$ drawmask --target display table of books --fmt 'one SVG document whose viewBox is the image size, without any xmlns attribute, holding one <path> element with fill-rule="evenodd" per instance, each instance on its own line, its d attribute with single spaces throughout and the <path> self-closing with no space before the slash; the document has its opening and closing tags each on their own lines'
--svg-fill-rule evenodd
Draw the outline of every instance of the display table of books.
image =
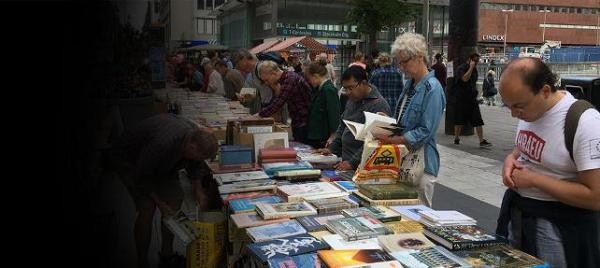
<svg viewBox="0 0 600 268">
<path fill-rule="evenodd" d="M 489 233 L 477 226 L 476 220 L 457 211 L 437 211 L 420 204 L 416 188 L 402 183 L 386 184 L 355 184 L 347 173 L 326 169 L 315 172 L 314 163 L 301 160 L 302 158 L 326 162 L 333 160 L 309 155 L 311 150 L 301 146 L 295 148 L 297 160 L 291 161 L 289 149 L 278 149 L 268 148 L 258 153 L 260 165 L 250 165 L 256 170 L 223 170 L 231 167 L 213 164 L 215 171 L 213 177 L 217 184 L 228 219 L 228 267 L 468 267 L 547 267 L 542 261 L 507 245 L 505 240 Z M 282 157 L 286 162 L 269 162 L 268 157 Z"/>
</svg>

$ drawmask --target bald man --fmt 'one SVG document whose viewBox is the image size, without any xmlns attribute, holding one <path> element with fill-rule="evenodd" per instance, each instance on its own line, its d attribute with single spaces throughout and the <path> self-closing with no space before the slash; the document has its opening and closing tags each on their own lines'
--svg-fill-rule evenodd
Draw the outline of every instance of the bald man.
<svg viewBox="0 0 600 268">
<path fill-rule="evenodd" d="M 569 92 L 557 90 L 557 77 L 544 62 L 534 58 L 520 58 L 509 62 L 501 77 L 499 92 L 505 105 L 510 109 L 512 116 L 520 119 L 517 127 L 514 150 L 505 158 L 502 174 L 503 183 L 508 187 L 503 200 L 497 231 L 498 235 L 507 236 L 512 245 L 538 257 L 549 263 L 551 267 L 600 267 L 600 248 L 598 243 L 600 232 L 600 113 L 595 109 L 589 109 L 581 114 L 572 147 L 572 158 L 566 146 L 564 130 L 567 111 L 576 100 Z"/>
</svg>

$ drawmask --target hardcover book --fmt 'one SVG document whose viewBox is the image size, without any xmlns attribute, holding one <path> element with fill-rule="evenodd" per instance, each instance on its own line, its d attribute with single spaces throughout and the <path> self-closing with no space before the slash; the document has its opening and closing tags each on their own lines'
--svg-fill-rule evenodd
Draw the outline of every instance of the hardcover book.
<svg viewBox="0 0 600 268">
<path fill-rule="evenodd" d="M 422 217 L 420 221 L 426 225 L 431 226 L 446 226 L 469 225 L 476 225 L 476 220 L 472 218 L 457 211 L 451 210 L 429 210 L 423 210 L 419 212 Z"/>
<path fill-rule="evenodd" d="M 240 181 L 247 181 L 256 180 L 269 179 L 269 176 L 263 171 L 251 171 L 249 172 L 230 173 L 222 174 L 215 174 L 213 177 L 217 182 L 220 185 Z"/>
<path fill-rule="evenodd" d="M 235 213 L 254 211 L 256 203 L 263 203 L 272 204 L 281 203 L 282 199 L 278 196 L 274 195 L 268 195 L 270 196 L 265 196 L 253 198 L 238 199 L 230 201 L 229 205 L 232 212 Z"/>
<path fill-rule="evenodd" d="M 262 164 L 263 170 L 269 175 L 274 175 L 275 172 L 280 171 L 294 170 L 313 169 L 312 165 L 310 163 L 303 161 L 295 161 L 291 162 L 287 162 L 269 163 Z"/>
<path fill-rule="evenodd" d="M 374 200 L 367 197 L 360 193 L 360 191 L 355 191 L 357 192 L 352 193 L 361 206 L 386 206 L 409 205 L 416 205 L 421 204 L 421 203 L 420 199 L 400 199 L 378 200 Z"/>
<path fill-rule="evenodd" d="M 295 220 L 290 220 L 288 221 L 271 224 L 248 228 L 246 230 L 250 238 L 255 242 L 260 242 L 280 238 L 292 236 L 306 233 L 306 230 Z"/>
<path fill-rule="evenodd" d="M 365 215 L 363 216 L 331 220 L 327 222 L 326 227 L 331 231 L 342 236 L 346 240 L 350 241 L 378 237 L 376 236 L 390 234 L 393 232 L 375 218 L 369 215 Z"/>
<path fill-rule="evenodd" d="M 382 249 L 378 242 L 377 238 L 373 238 L 351 241 L 347 241 L 343 239 L 340 235 L 335 234 L 331 235 L 326 235 L 321 238 L 334 250 L 349 250 L 372 249 Z"/>
<path fill-rule="evenodd" d="M 469 264 L 459 257 L 450 252 L 444 248 L 439 246 L 433 246 L 433 247 L 420 250 L 400 251 L 389 253 L 395 258 L 401 262 L 405 266 L 410 268 L 414 267 L 423 268 L 454 268 L 463 267 L 467 268 L 471 267 Z"/>
<path fill-rule="evenodd" d="M 349 217 L 353 217 L 365 215 L 370 215 L 374 217 L 383 222 L 397 221 L 401 221 L 401 215 L 398 213 L 384 206 L 374 206 L 370 207 L 363 207 L 347 209 L 342 210 L 343 214 Z"/>
<path fill-rule="evenodd" d="M 218 187 L 219 193 L 222 194 L 241 192 L 257 191 L 264 190 L 274 190 L 277 186 L 275 180 L 258 180 L 254 181 L 246 181 L 236 182 L 229 184 L 225 184 Z"/>
<path fill-rule="evenodd" d="M 287 203 L 280 203 L 274 204 L 260 203 L 256 204 L 256 209 L 257 213 L 265 219 L 288 218 L 292 218 L 311 215 L 316 215 L 317 213 L 316 209 L 306 202 L 289 202 Z"/>
<path fill-rule="evenodd" d="M 330 220 L 345 218 L 345 216 L 340 213 L 332 213 L 330 214 L 321 214 L 301 217 L 297 218 L 298 222 L 309 232 L 319 231 L 326 230 L 325 224 Z"/>
<path fill-rule="evenodd" d="M 327 198 L 311 200 L 310 199 L 309 203 L 314 206 L 317 210 L 319 214 L 324 213 L 330 213 L 342 211 L 344 209 L 350 209 L 359 207 L 358 203 L 353 201 L 346 196 L 344 197 Z"/>
<path fill-rule="evenodd" d="M 354 182 L 350 181 L 334 181 L 333 183 L 341 189 L 346 192 L 352 193 L 358 190 L 356 185 Z"/>
<path fill-rule="evenodd" d="M 292 256 L 315 252 L 318 250 L 327 249 L 328 245 L 324 242 L 308 234 L 299 235 L 293 236 L 249 244 L 247 247 L 249 251 L 252 255 L 263 263 L 267 263 L 269 259 L 275 258 L 279 258 L 288 256 Z"/>
<path fill-rule="evenodd" d="M 400 199 L 414 199 L 418 198 L 417 187 L 408 185 L 403 183 L 397 183 L 393 184 L 359 184 L 358 187 L 360 193 L 369 198 L 375 200 Z"/>
<path fill-rule="evenodd" d="M 404 233 L 421 232 L 422 232 L 424 228 L 422 224 L 418 222 L 410 220 L 401 220 L 403 221 L 399 221 L 387 222 L 383 224 L 395 233 L 394 234 Z"/>
<path fill-rule="evenodd" d="M 258 216 L 256 212 L 248 212 L 235 214 L 230 215 L 230 217 L 237 228 L 245 228 L 258 226 L 288 221 L 290 218 L 283 218 L 279 219 L 267 220 L 262 219 L 262 217 Z"/>
<path fill-rule="evenodd" d="M 277 187 L 277 191 L 283 198 L 289 202 L 293 202 L 300 201 L 306 197 L 314 197 L 314 199 L 322 198 L 331 197 L 330 195 L 340 195 L 345 192 L 343 192 L 332 184 L 328 182 L 316 182 L 312 183 L 296 184 L 286 185 L 282 185 Z"/>
<path fill-rule="evenodd" d="M 393 262 L 396 260 L 387 253 L 381 250 L 373 249 L 375 250 L 319 250 L 318 255 L 328 268 L 337 268 L 358 266 L 359 267 L 372 267 L 373 264 L 384 262 Z M 400 266 L 387 266 L 390 267 L 402 267 Z"/>
<path fill-rule="evenodd" d="M 273 191 L 254 191 L 250 192 L 235 193 L 225 194 L 221 194 L 220 196 L 222 200 L 224 205 L 228 205 L 230 201 L 238 199 L 247 198 L 254 198 L 258 197 L 265 196 L 273 195 Z"/>
<path fill-rule="evenodd" d="M 388 252 L 404 251 L 411 250 L 419 250 L 429 248 L 435 246 L 431 241 L 420 232 L 415 232 L 413 233 L 408 233 L 380 236 L 377 238 L 382 247 Z"/>
<path fill-rule="evenodd" d="M 431 208 L 424 205 L 402 205 L 400 206 L 391 206 L 390 208 L 395 211 L 399 213 L 406 218 L 416 221 L 420 221 L 421 220 L 421 216 L 420 212 L 423 211 L 434 211 Z"/>
<path fill-rule="evenodd" d="M 491 246 L 495 245 L 504 244 L 505 240 L 497 237 L 494 235 L 489 234 L 484 230 L 476 225 L 462 225 L 458 226 L 454 226 L 434 227 L 426 226 L 423 232 L 426 236 L 439 243 L 445 247 L 451 250 L 469 249 L 474 248 Z"/>
<path fill-rule="evenodd" d="M 270 268 L 305 268 L 303 267 L 310 268 L 326 268 L 322 263 L 315 252 L 310 254 L 305 254 L 293 256 L 276 258 L 269 259 L 268 263 Z"/>
<path fill-rule="evenodd" d="M 519 250 L 506 245 L 500 245 L 489 247 L 476 249 L 462 250 L 452 252 L 456 255 L 464 259 L 468 263 L 474 267 L 480 268 L 489 267 L 516 268 L 529 267 L 543 268 L 541 267 L 549 267 L 549 265 L 543 261 L 537 258 Z"/>
</svg>

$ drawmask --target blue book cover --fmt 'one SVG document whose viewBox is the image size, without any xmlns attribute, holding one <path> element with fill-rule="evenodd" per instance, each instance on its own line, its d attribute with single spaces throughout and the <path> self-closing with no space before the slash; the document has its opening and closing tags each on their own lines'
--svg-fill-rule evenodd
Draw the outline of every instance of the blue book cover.
<svg viewBox="0 0 600 268">
<path fill-rule="evenodd" d="M 343 190 L 347 192 L 353 192 L 357 191 L 357 188 L 354 182 L 350 181 L 335 181 L 334 184 L 335 184 Z"/>
<path fill-rule="evenodd" d="M 267 263 L 269 259 L 293 256 L 298 255 L 315 252 L 318 250 L 326 249 L 330 247 L 324 242 L 308 234 L 303 234 L 261 242 L 249 244 L 247 247 L 254 256 L 263 263 Z"/>
<path fill-rule="evenodd" d="M 248 211 L 253 211 L 255 208 L 255 204 L 260 203 L 266 203 L 270 204 L 281 203 L 282 199 L 278 196 L 274 195 L 268 195 L 270 196 L 265 196 L 253 198 L 248 198 L 238 199 L 230 201 L 230 209 L 235 213 L 243 212 Z"/>
<path fill-rule="evenodd" d="M 284 162 L 270 163 L 266 163 L 262 165 L 263 169 L 267 175 L 271 176 L 275 174 L 275 172 L 280 171 L 298 170 L 309 169 L 313 169 L 313 166 L 309 163 L 305 161 L 297 161 L 295 162 Z"/>
<path fill-rule="evenodd" d="M 278 258 L 269 259 L 268 263 L 270 268 L 325 268 L 324 264 L 321 262 L 316 253 L 309 254 L 304 254 L 295 256 L 291 256 Z"/>
</svg>

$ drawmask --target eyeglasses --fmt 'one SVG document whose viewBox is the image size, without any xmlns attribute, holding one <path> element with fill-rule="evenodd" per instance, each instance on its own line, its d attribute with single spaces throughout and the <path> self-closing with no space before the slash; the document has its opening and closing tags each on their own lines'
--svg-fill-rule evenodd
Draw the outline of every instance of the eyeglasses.
<svg viewBox="0 0 600 268">
<path fill-rule="evenodd" d="M 356 84 L 352 86 L 348 86 L 342 85 L 342 87 L 346 90 L 350 90 L 350 91 L 354 89 L 358 86 L 360 85 L 360 83 L 356 83 Z"/>
<path fill-rule="evenodd" d="M 407 64 L 411 59 L 412 61 L 413 57 L 409 57 L 408 59 L 404 60 L 399 59 L 399 64 L 402 65 Z"/>
</svg>

